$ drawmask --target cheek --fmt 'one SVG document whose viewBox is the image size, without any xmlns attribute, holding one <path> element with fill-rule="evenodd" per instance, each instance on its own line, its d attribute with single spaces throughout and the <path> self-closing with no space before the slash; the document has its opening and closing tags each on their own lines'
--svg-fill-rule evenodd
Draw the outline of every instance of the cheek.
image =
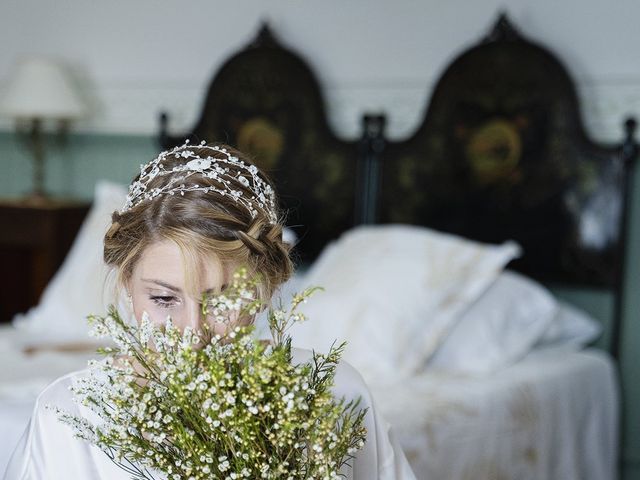
<svg viewBox="0 0 640 480">
<path fill-rule="evenodd" d="M 133 303 L 133 307 L 135 318 L 139 323 L 144 312 L 148 314 L 150 318 L 153 323 L 157 323 L 155 318 L 154 312 L 150 311 L 149 305 L 147 305 L 145 301 L 136 300 L 134 297 Z"/>
<path fill-rule="evenodd" d="M 223 336 L 227 333 L 227 326 L 224 324 L 217 322 L 215 322 L 212 326 L 213 333 L 218 335 Z"/>
</svg>

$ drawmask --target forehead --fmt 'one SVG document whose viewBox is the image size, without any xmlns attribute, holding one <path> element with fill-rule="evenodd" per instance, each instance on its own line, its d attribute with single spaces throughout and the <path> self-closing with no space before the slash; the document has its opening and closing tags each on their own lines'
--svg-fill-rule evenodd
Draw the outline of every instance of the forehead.
<svg viewBox="0 0 640 480">
<path fill-rule="evenodd" d="M 188 252 L 183 252 L 177 244 L 168 240 L 156 242 L 150 245 L 144 250 L 133 271 L 132 280 L 136 281 L 151 280 L 159 280 L 185 291 L 192 291 L 197 294 L 202 291 L 219 289 L 227 280 L 231 272 L 223 266 L 218 256 L 213 254 L 202 257 L 196 257 Z"/>
</svg>

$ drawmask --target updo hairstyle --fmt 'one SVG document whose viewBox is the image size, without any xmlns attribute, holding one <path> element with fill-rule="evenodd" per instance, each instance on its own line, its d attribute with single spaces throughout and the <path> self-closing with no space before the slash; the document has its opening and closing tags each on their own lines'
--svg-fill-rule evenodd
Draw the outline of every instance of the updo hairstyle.
<svg viewBox="0 0 640 480">
<path fill-rule="evenodd" d="M 104 238 L 104 262 L 116 271 L 118 286 L 125 286 L 131 277 L 137 262 L 147 247 L 158 241 L 169 240 L 179 246 L 185 260 L 186 278 L 191 283 L 205 260 L 217 256 L 223 266 L 246 265 L 252 273 L 260 273 L 262 280 L 258 293 L 261 300 L 268 302 L 275 290 L 291 276 L 294 268 L 290 253 L 290 245 L 283 241 L 283 218 L 276 201 L 277 222 L 273 224 L 265 211 L 255 204 L 256 215 L 253 219 L 249 210 L 231 197 L 215 191 L 188 191 L 183 194 L 163 194 L 149 200 L 144 200 L 122 213 L 116 211 L 112 215 L 112 223 Z M 182 146 L 203 158 L 211 157 L 222 159 L 224 154 L 205 147 Z M 216 180 L 199 173 L 189 177 L 189 183 L 220 188 Z M 167 155 L 161 162 L 167 171 L 187 160 L 178 155 Z M 166 184 L 172 174 L 154 177 L 149 183 L 148 188 L 159 187 Z M 217 145 L 249 165 L 254 164 L 237 150 L 225 145 Z M 233 188 L 242 191 L 248 198 L 254 194 L 249 186 L 233 179 Z M 232 177 L 237 177 L 242 173 L 236 166 L 224 164 L 232 170 Z M 259 176 L 273 188 L 273 183 L 262 171 L 258 170 Z M 133 181 L 140 180 L 140 173 Z M 188 288 L 196 288 L 192 282 Z"/>
</svg>

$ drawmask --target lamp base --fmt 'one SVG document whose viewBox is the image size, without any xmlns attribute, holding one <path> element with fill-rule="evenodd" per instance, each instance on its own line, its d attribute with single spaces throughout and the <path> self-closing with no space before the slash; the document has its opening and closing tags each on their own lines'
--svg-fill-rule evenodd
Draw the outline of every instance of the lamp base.
<svg viewBox="0 0 640 480">
<path fill-rule="evenodd" d="M 44 190 L 45 158 L 44 132 L 43 130 L 44 118 L 33 117 L 29 118 L 20 119 L 16 121 L 16 131 L 20 138 L 25 144 L 31 154 L 32 166 L 32 191 L 26 195 L 25 200 L 32 201 L 36 204 L 43 201 L 47 196 Z"/>
</svg>

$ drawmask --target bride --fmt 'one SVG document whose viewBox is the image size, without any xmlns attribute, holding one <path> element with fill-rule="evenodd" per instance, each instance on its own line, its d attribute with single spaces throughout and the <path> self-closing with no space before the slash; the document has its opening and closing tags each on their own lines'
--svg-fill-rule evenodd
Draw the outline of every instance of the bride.
<svg viewBox="0 0 640 480">
<path fill-rule="evenodd" d="M 181 329 L 189 326 L 198 329 L 202 322 L 209 322 L 215 331 L 223 333 L 227 326 L 202 317 L 200 301 L 203 292 L 221 292 L 237 266 L 244 265 L 261 274 L 260 297 L 267 301 L 292 274 L 293 268 L 288 245 L 282 240 L 283 222 L 272 182 L 238 151 L 226 146 L 202 144 L 196 146 L 186 144 L 164 152 L 141 168 L 141 173 L 132 182 L 124 207 L 112 215 L 112 223 L 104 238 L 104 260 L 116 276 L 116 296 L 124 295 L 132 318 L 140 319 L 144 311 L 154 323 L 163 323 L 168 315 Z M 68 374 L 51 383 L 38 397 L 30 421 L 13 454 L 4 476 L 4 480 L 106 479 L 113 480 L 130 478 L 98 448 L 74 437 L 70 428 L 58 421 L 54 411 L 44 408 L 49 404 L 58 406 L 73 414 L 89 416 L 90 412 L 74 403 L 69 389 L 74 379 L 87 374 L 86 369 Z M 366 385 L 356 370 L 345 362 L 341 362 L 336 370 L 334 394 L 348 399 L 361 397 L 361 407 L 369 409 L 365 417 L 367 439 L 363 448 L 357 452 L 350 475 L 357 480 L 411 480 L 415 478 L 404 455 L 387 424 L 377 411 Z M 311 352 L 293 348 L 294 362 L 303 362 L 311 359 Z"/>
</svg>

